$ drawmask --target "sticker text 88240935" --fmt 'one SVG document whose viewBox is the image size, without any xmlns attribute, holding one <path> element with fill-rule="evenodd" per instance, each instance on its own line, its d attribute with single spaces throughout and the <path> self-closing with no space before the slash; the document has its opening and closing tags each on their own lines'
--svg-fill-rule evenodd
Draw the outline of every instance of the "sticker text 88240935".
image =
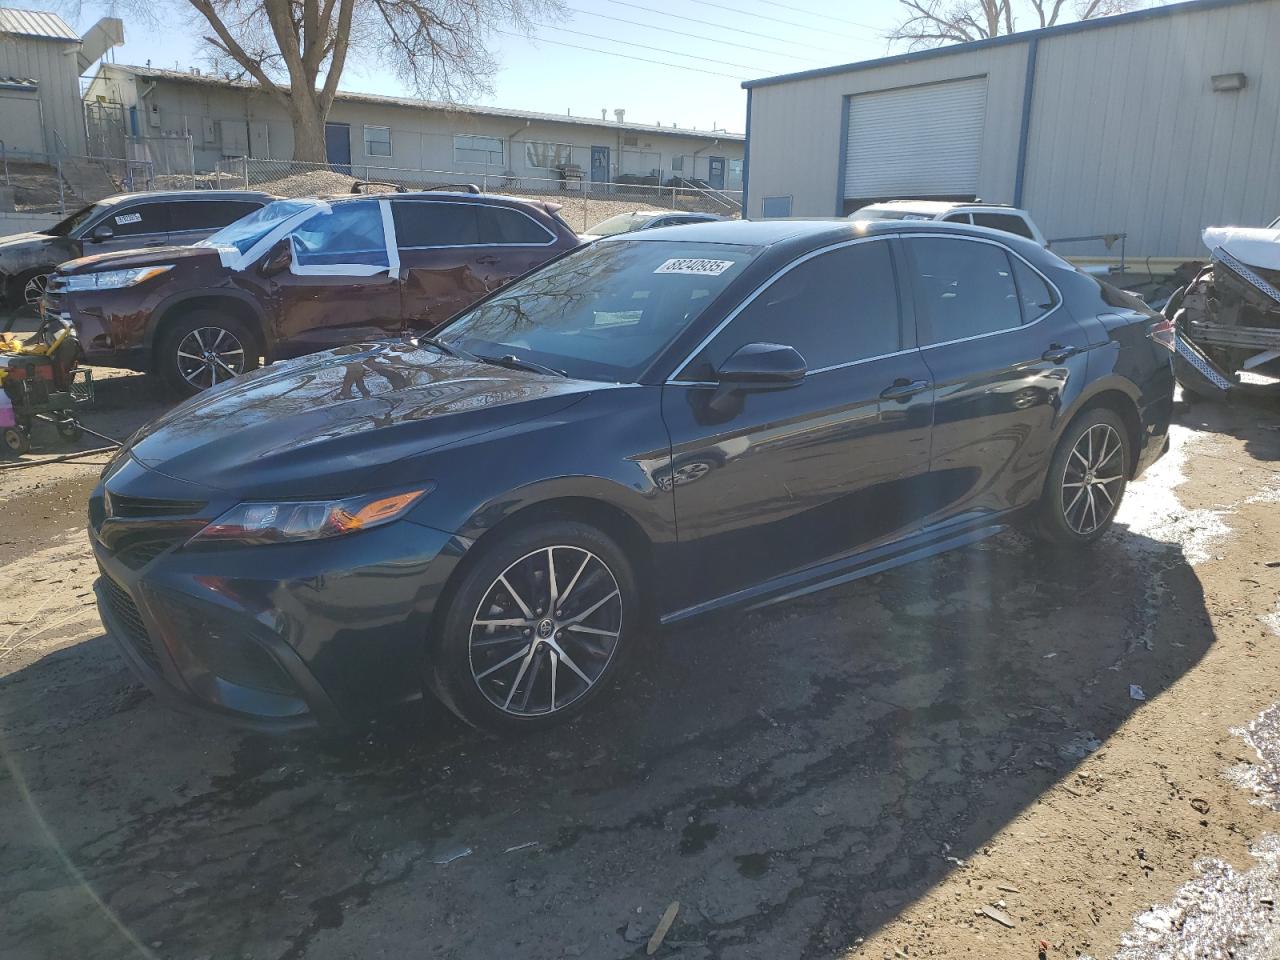
<svg viewBox="0 0 1280 960">
<path fill-rule="evenodd" d="M 734 261 L 702 258 L 673 258 L 665 261 L 653 273 L 658 274 L 677 274 L 711 276 L 718 276 L 734 265 Z"/>
</svg>

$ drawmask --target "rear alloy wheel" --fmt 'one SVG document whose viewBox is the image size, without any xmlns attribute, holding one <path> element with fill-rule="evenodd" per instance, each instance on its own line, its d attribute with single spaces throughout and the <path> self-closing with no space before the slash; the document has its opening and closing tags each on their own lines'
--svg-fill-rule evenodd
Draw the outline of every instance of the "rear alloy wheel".
<svg viewBox="0 0 1280 960">
<path fill-rule="evenodd" d="M 259 363 L 259 346 L 249 327 L 237 318 L 212 310 L 194 311 L 165 330 L 156 362 L 156 367 L 166 385 L 172 392 L 185 396 L 193 395 L 258 367 Z"/>
<path fill-rule="evenodd" d="M 1045 488 L 1034 519 L 1033 530 L 1041 538 L 1054 543 L 1080 545 L 1090 543 L 1102 536 L 1113 521 L 1127 483 L 1131 459 L 1126 428 L 1115 413 L 1105 408 L 1096 408 L 1085 412 L 1068 427 L 1051 462 Z"/>
<path fill-rule="evenodd" d="M 629 564 L 616 545 L 596 529 L 571 521 L 545 523 L 514 534 L 510 541 L 493 546 L 469 572 L 451 602 L 433 659 L 434 686 L 451 709 L 469 723 L 496 732 L 508 732 L 556 723 L 576 712 L 596 694 L 618 667 L 633 620 L 636 595 Z"/>
</svg>

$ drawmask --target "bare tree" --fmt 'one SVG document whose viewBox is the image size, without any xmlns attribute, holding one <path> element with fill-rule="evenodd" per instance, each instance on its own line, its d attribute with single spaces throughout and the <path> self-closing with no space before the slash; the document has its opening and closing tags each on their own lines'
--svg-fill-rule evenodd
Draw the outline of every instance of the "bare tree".
<svg viewBox="0 0 1280 960">
<path fill-rule="evenodd" d="M 1145 5 L 1140 0 L 1053 0 L 898 0 L 904 9 L 904 19 L 887 35 L 891 42 L 904 43 L 912 50 L 985 39 L 1012 33 L 1019 29 L 1034 29 L 1056 25 L 1065 16 L 1083 20 L 1118 14 Z M 1026 23 L 1019 18 L 1015 6 L 1031 13 L 1031 23 Z"/>
<path fill-rule="evenodd" d="M 324 126 L 346 66 L 360 60 L 388 68 L 418 95 L 453 102 L 464 96 L 487 90 L 497 65 L 487 43 L 494 33 L 507 26 L 528 33 L 535 23 L 564 16 L 563 0 L 167 0 L 170 8 L 194 10 L 194 25 L 201 31 L 215 69 L 252 79 L 288 112 L 294 131 L 294 160 L 325 162 Z M 145 0 L 124 3 L 143 17 L 155 16 L 154 4 Z"/>
</svg>

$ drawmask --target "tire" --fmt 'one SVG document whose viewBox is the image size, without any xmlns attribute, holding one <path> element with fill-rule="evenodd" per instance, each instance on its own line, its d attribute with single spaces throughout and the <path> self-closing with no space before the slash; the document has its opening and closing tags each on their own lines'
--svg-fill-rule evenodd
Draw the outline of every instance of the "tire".
<svg viewBox="0 0 1280 960">
<path fill-rule="evenodd" d="M 1091 544 L 1104 535 L 1112 523 L 1126 487 L 1132 463 L 1132 453 L 1126 427 L 1118 415 L 1108 408 L 1096 407 L 1084 411 L 1071 422 L 1062 436 L 1050 462 L 1043 491 L 1028 523 L 1029 533 L 1050 544 L 1075 547 Z M 1093 456 L 1092 468 L 1086 469 L 1083 460 Z M 1091 455 L 1089 445 L 1095 444 Z"/>
<path fill-rule="evenodd" d="M 18 427 L 5 427 L 0 435 L 0 453 L 7 457 L 16 457 L 21 456 L 30 450 L 30 439 L 27 433 Z"/>
<path fill-rule="evenodd" d="M 616 542 L 594 527 L 568 519 L 544 521 L 512 532 L 485 546 L 451 593 L 428 646 L 427 686 L 464 722 L 493 733 L 508 735 L 557 725 L 582 711 L 619 672 L 642 627 L 641 605 L 632 565 Z M 566 606 L 549 606 L 551 582 L 547 572 L 548 550 L 554 558 L 557 587 Z"/>
<path fill-rule="evenodd" d="M 191 396 L 238 375 L 258 368 L 261 349 L 259 334 L 238 317 L 217 309 L 204 308 L 191 311 L 166 324 L 158 339 L 153 368 L 168 392 L 181 397 Z M 218 354 L 217 361 L 203 359 L 214 353 Z"/>
</svg>

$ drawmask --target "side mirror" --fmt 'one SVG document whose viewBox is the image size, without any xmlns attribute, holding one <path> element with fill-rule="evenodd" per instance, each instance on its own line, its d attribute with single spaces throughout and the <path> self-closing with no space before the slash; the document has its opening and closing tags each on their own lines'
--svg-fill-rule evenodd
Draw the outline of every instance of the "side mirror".
<svg viewBox="0 0 1280 960">
<path fill-rule="evenodd" d="M 807 372 L 805 360 L 797 350 L 790 346 L 776 343 L 758 342 L 743 345 L 725 360 L 716 372 L 716 378 L 722 388 L 737 389 L 762 389 L 791 386 L 802 380 Z"/>
<path fill-rule="evenodd" d="M 707 402 L 707 409 L 718 419 L 727 419 L 741 410 L 744 392 L 787 388 L 802 382 L 807 371 L 806 364 L 801 354 L 791 346 L 775 343 L 758 342 L 745 344 L 723 361 L 715 374 L 718 386 Z"/>
<path fill-rule="evenodd" d="M 95 242 L 101 242 L 111 240 L 114 236 L 114 231 L 108 224 L 102 223 L 95 227 L 91 235 L 91 239 Z"/>
<path fill-rule="evenodd" d="M 264 276 L 270 277 L 288 270 L 292 262 L 292 246 L 289 238 L 285 237 L 275 244 L 260 263 L 259 272 Z"/>
</svg>

